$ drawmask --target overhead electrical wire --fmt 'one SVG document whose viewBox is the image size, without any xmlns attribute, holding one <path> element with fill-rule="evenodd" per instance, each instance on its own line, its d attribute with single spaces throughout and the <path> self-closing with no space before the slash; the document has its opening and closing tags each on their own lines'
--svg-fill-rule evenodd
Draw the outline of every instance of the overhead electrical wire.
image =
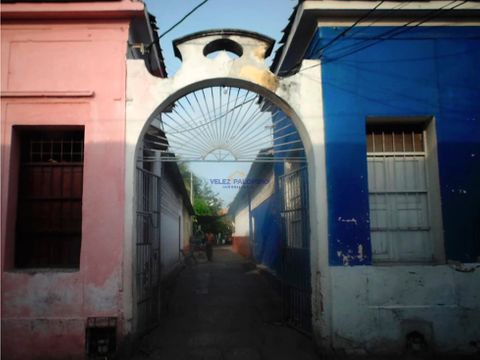
<svg viewBox="0 0 480 360">
<path fill-rule="evenodd" d="M 382 9 L 382 13 L 377 16 L 368 23 L 368 25 L 362 25 L 361 28 L 358 25 L 358 23 L 362 22 L 368 18 L 374 11 L 378 9 L 378 5 L 382 5 L 377 3 L 377 7 L 372 9 L 367 16 L 364 17 L 363 20 L 358 20 L 348 29 L 347 29 L 350 33 L 350 37 L 356 36 L 367 29 L 371 28 L 376 23 L 384 19 L 391 14 L 403 8 L 412 2 L 409 1 L 407 2 L 402 2 L 395 6 L 388 9 Z M 355 26 L 356 28 L 356 32 L 352 34 L 351 29 L 352 31 Z M 348 45 L 344 48 L 349 48 L 355 45 Z M 339 42 L 339 39 L 335 40 Z M 362 41 L 367 41 L 366 39 Z M 455 1 L 457 0 L 452 0 Z"/>
<path fill-rule="evenodd" d="M 353 54 L 368 48 L 378 43 L 392 38 L 407 32 L 433 19 L 443 12 L 453 10 L 462 5 L 468 1 L 464 1 L 450 8 L 446 9 L 446 7 L 457 1 L 453 1 L 434 11 L 427 17 L 420 21 L 414 25 L 411 25 L 419 20 L 417 19 L 413 20 L 406 23 L 398 28 L 392 29 L 381 34 L 374 39 L 363 40 L 362 43 L 370 42 L 362 46 L 354 49 L 349 52 L 341 54 L 340 56 L 325 60 L 324 63 L 327 63 L 339 60 L 345 57 Z M 345 48 L 341 49 L 336 50 L 341 51 L 347 49 Z M 356 44 L 357 46 L 360 44 Z"/>
<path fill-rule="evenodd" d="M 382 0 L 373 8 L 368 11 L 365 15 L 361 17 L 357 20 L 349 27 L 344 30 L 334 38 L 325 45 L 316 51 L 318 52 L 322 52 L 326 49 L 332 45 L 339 39 L 344 36 L 351 30 L 361 22 L 369 17 L 372 13 L 376 11 L 378 7 L 382 5 L 384 2 L 384 0 Z"/>
<path fill-rule="evenodd" d="M 373 38 L 363 40 L 359 43 L 352 45 L 348 45 L 342 48 L 336 49 L 337 52 L 344 51 L 349 49 L 353 49 L 349 52 L 341 54 L 337 57 L 329 59 L 327 58 L 321 63 L 310 66 L 300 70 L 299 72 L 302 72 L 312 68 L 318 67 L 323 64 L 336 61 L 372 46 L 378 43 L 392 38 L 409 31 L 433 19 L 443 13 L 451 11 L 468 2 L 468 0 L 462 2 L 450 8 L 445 8 L 458 1 L 454 0 L 437 9 L 435 9 L 429 12 L 426 17 L 419 19 L 418 18 L 410 21 L 398 27 L 389 30 Z M 355 22 L 357 28 L 361 18 Z M 354 27 L 350 26 L 346 31 L 351 31 Z M 336 41 L 339 41 L 340 36 L 336 36 Z M 360 48 L 358 46 L 365 43 L 368 43 Z M 410 25 L 418 21 L 418 23 L 410 27 Z M 369 12 L 369 16 L 374 12 Z M 330 46 L 334 43 L 328 45 Z M 322 54 L 320 58 L 322 58 Z"/>
<path fill-rule="evenodd" d="M 171 31 L 175 28 L 191 15 L 198 9 L 206 3 L 208 2 L 208 0 L 204 0 L 196 6 L 189 12 L 184 16 L 181 19 L 168 29 L 159 36 L 160 39 Z"/>
</svg>

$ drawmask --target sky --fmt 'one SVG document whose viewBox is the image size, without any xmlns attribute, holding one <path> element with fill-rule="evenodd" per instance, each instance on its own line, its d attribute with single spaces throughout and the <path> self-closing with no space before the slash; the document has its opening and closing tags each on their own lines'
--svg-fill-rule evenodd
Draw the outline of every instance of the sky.
<svg viewBox="0 0 480 360">
<path fill-rule="evenodd" d="M 282 30 L 288 25 L 288 19 L 298 0 L 209 0 L 171 31 L 160 39 L 160 43 L 169 77 L 174 76 L 181 64 L 180 60 L 175 57 L 173 51 L 172 41 L 176 39 L 195 32 L 213 29 L 229 28 L 247 30 L 257 32 L 272 38 L 276 41 L 274 49 L 266 64 L 270 65 L 282 35 Z M 247 175 L 251 163 L 189 163 L 189 166 L 196 175 L 209 183 L 214 191 L 218 193 L 226 206 L 232 201 L 238 189 L 226 187 L 215 183 L 219 179 L 238 178 Z M 160 35 L 167 30 L 200 3 L 204 0 L 145 0 L 149 12 L 156 17 Z"/>
<path fill-rule="evenodd" d="M 230 28 L 254 31 L 270 37 L 278 42 L 282 35 L 281 31 L 286 27 L 293 8 L 298 0 L 209 0 L 173 30 L 164 36 L 160 40 L 169 76 L 173 76 L 180 66 L 180 61 L 176 59 L 173 53 L 172 41 L 176 39 L 192 33 L 211 29 Z M 149 12 L 156 16 L 159 34 L 162 34 L 203 0 L 145 0 Z M 268 61 L 273 58 L 273 53 Z M 278 47 L 277 43 L 274 50 Z"/>
</svg>

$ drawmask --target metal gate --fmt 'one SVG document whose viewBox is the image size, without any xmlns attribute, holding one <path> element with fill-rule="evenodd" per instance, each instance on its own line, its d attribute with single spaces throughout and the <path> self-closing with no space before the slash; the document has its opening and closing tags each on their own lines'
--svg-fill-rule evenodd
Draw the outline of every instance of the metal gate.
<svg viewBox="0 0 480 360">
<path fill-rule="evenodd" d="M 136 261 L 136 290 L 137 312 L 137 329 L 140 334 L 155 326 L 158 320 L 160 305 L 160 215 L 161 193 L 161 178 L 157 175 L 147 170 L 137 167 L 137 208 Z"/>
<path fill-rule="evenodd" d="M 283 241 L 281 275 L 284 316 L 288 324 L 303 332 L 310 334 L 312 329 L 311 322 L 312 315 L 311 306 L 311 282 L 309 228 L 308 197 L 308 183 L 307 168 L 303 167 L 279 177 L 280 192 L 282 198 L 281 207 Z"/>
</svg>

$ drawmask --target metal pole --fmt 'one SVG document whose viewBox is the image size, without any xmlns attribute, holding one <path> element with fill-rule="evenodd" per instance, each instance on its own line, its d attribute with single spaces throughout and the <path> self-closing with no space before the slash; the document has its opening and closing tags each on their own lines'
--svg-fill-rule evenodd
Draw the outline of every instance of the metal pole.
<svg viewBox="0 0 480 360">
<path fill-rule="evenodd" d="M 249 229 L 249 236 L 250 254 L 250 258 L 254 260 L 254 247 L 253 230 L 254 232 L 252 221 L 252 216 L 251 197 L 251 192 L 249 188 L 247 186 L 248 202 L 248 209 Z"/>
<path fill-rule="evenodd" d="M 190 200 L 193 207 L 193 174 L 191 170 L 190 175 L 190 183 L 191 187 L 190 192 Z"/>
</svg>

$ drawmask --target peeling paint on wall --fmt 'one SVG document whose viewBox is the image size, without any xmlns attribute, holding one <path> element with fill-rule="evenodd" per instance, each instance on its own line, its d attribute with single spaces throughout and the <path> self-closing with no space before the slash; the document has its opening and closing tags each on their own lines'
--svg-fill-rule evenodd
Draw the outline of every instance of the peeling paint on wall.
<svg viewBox="0 0 480 360">
<path fill-rule="evenodd" d="M 265 70 L 252 66 L 243 66 L 239 72 L 239 76 L 250 80 L 255 83 L 260 85 L 274 92 L 275 92 L 278 86 L 278 78 L 273 74 Z"/>
<path fill-rule="evenodd" d="M 105 314 L 114 314 L 118 311 L 120 303 L 119 285 L 120 279 L 117 274 L 113 274 L 100 285 L 94 284 L 87 284 L 84 289 L 85 303 L 89 305 L 90 316 L 97 316 Z"/>
<path fill-rule="evenodd" d="M 348 266 L 351 265 L 352 261 L 355 261 L 355 263 L 361 263 L 366 261 L 367 259 L 366 255 L 364 253 L 364 249 L 362 244 L 358 244 L 356 253 L 353 253 L 353 251 L 349 250 L 350 251 L 346 254 L 341 251 L 337 251 L 337 257 L 340 258 L 344 266 Z"/>
<path fill-rule="evenodd" d="M 357 225 L 357 220 L 354 218 L 349 219 L 345 219 L 341 217 L 338 217 L 337 221 L 338 220 L 340 222 L 347 223 L 351 223 Z"/>
</svg>

